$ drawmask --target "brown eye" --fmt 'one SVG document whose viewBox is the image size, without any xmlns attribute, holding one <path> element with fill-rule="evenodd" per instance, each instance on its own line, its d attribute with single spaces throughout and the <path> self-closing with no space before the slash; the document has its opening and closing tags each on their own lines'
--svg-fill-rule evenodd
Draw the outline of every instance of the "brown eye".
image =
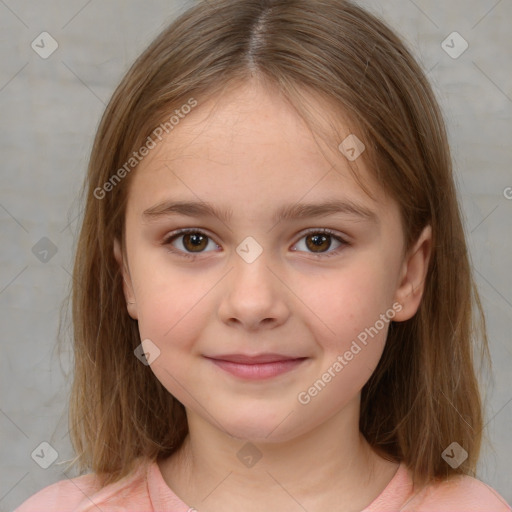
<svg viewBox="0 0 512 512">
<path fill-rule="evenodd" d="M 185 229 L 170 235 L 163 240 L 162 244 L 168 247 L 169 252 L 177 254 L 186 258 L 193 258 L 202 253 L 212 252 L 207 250 L 209 242 L 215 247 L 220 248 L 205 232 L 198 229 Z M 334 232 L 327 229 L 310 230 L 310 231 L 303 235 L 296 245 L 304 244 L 304 248 L 298 249 L 294 248 L 293 251 L 298 251 L 308 253 L 320 257 L 328 257 L 338 255 L 342 248 L 351 245 Z M 333 239 L 339 245 L 332 250 Z M 301 241 L 305 239 L 305 243 Z"/>
<path fill-rule="evenodd" d="M 208 237 L 198 232 L 199 233 L 185 234 L 183 237 L 183 245 L 186 250 L 193 252 L 201 252 L 208 244 Z"/>
<path fill-rule="evenodd" d="M 292 250 L 304 252 L 321 257 L 328 257 L 336 255 L 345 247 L 350 244 L 334 232 L 327 229 L 316 229 L 305 233 L 296 245 L 297 246 L 303 245 L 304 247 Z M 328 250 L 332 248 L 333 241 L 338 244 L 333 250 Z M 302 242 L 303 239 L 306 242 Z"/>
<path fill-rule="evenodd" d="M 180 255 L 184 257 L 193 258 L 199 254 L 212 251 L 205 250 L 210 242 L 214 247 L 215 249 L 216 245 L 207 234 L 197 229 L 184 229 L 165 238 L 162 243 L 165 246 L 169 246 L 169 251 Z"/>
<path fill-rule="evenodd" d="M 325 251 L 329 249 L 331 245 L 331 240 L 332 236 L 328 234 L 311 234 L 306 236 L 306 245 L 311 251 L 316 252 L 321 252 Z"/>
</svg>

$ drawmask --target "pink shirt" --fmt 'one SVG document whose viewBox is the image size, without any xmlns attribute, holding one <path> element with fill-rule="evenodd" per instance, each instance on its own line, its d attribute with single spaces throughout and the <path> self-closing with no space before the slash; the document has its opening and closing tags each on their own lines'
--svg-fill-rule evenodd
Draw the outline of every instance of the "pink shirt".
<svg viewBox="0 0 512 512">
<path fill-rule="evenodd" d="M 13 512 L 119 512 L 123 511 L 150 512 L 190 512 L 195 510 L 183 502 L 168 486 L 164 480 L 157 463 L 142 463 L 133 473 L 114 483 L 100 489 L 93 473 L 54 483 L 41 490 L 28 499 Z M 439 483 L 426 488 L 420 493 L 413 496 L 411 476 L 406 466 L 402 462 L 394 476 L 382 493 L 368 506 L 361 512 L 416 512 L 468 512 L 472 511 L 499 512 L 512 512 L 511 508 L 497 492 L 479 480 L 466 476 L 460 476 L 448 482 Z"/>
</svg>

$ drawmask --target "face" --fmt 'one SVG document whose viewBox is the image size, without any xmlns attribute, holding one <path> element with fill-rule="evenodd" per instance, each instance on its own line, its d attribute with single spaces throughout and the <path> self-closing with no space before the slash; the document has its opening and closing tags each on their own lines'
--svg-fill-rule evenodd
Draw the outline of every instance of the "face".
<svg viewBox="0 0 512 512">
<path fill-rule="evenodd" d="M 141 163 L 131 178 L 126 215 L 125 255 L 116 240 L 114 252 L 124 274 L 128 313 L 138 321 L 141 338 L 152 353 L 151 369 L 166 389 L 185 405 L 188 412 L 236 437 L 247 439 L 288 440 L 312 430 L 360 399 L 360 390 L 371 376 L 382 354 L 390 321 L 403 321 L 412 316 L 418 307 L 427 260 L 428 232 L 404 258 L 404 239 L 398 206 L 376 184 L 372 184 L 373 200 L 357 185 L 341 152 L 315 139 L 296 112 L 279 97 L 250 82 L 194 109 Z M 360 174 L 371 185 L 370 175 L 359 157 L 357 163 Z M 219 213 L 218 217 L 205 209 L 206 204 Z M 308 208 L 331 203 L 331 208 Z M 193 203 L 197 206 L 178 206 L 174 203 Z"/>
</svg>

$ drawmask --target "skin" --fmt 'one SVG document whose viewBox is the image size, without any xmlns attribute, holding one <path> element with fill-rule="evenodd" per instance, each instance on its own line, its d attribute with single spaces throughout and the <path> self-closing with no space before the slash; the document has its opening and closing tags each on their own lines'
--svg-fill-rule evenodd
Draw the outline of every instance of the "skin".
<svg viewBox="0 0 512 512">
<path fill-rule="evenodd" d="M 138 167 L 131 179 L 126 215 L 125 252 L 116 239 L 113 251 L 123 272 L 128 313 L 138 321 L 142 341 L 149 338 L 161 351 L 150 367 L 158 379 L 186 408 L 190 432 L 181 450 L 159 463 L 164 480 L 185 503 L 204 512 L 217 510 L 356 511 L 370 504 L 388 484 L 399 466 L 375 454 L 359 431 L 360 391 L 377 366 L 385 344 L 388 323 L 308 404 L 298 402 L 298 395 L 312 386 L 360 334 L 396 303 L 402 306 L 393 321 L 405 321 L 414 315 L 420 303 L 431 247 L 431 230 L 427 226 L 410 251 L 404 252 L 404 237 L 398 206 L 372 179 L 361 157 L 357 162 L 359 173 L 370 183 L 375 201 L 363 192 L 350 173 L 347 161 L 335 146 L 323 145 L 328 161 L 299 115 L 281 98 L 256 82 L 247 82 L 194 109 Z M 233 353 L 258 354 L 272 352 L 308 359 L 290 372 L 262 381 L 244 381 L 223 371 L 203 356 Z M 377 223 L 348 213 L 273 223 L 272 214 L 284 204 L 313 203 L 335 198 L 361 204 L 376 213 Z M 206 201 L 233 212 L 228 224 L 209 216 L 168 215 L 149 220 L 142 215 L 145 210 L 167 200 Z M 182 227 L 201 229 L 208 237 L 193 261 L 177 253 L 194 253 L 194 245 L 180 234 L 165 246 L 163 241 Z M 235 250 L 250 235 L 264 250 L 256 260 L 248 264 Z M 330 236 L 315 252 L 311 247 L 311 229 L 329 228 L 350 244 L 342 244 Z M 247 443 L 262 458 L 251 468 L 242 464 L 236 454 Z M 342 124 L 344 138 L 351 132 Z M 318 103 L 319 114 L 327 108 Z"/>
</svg>

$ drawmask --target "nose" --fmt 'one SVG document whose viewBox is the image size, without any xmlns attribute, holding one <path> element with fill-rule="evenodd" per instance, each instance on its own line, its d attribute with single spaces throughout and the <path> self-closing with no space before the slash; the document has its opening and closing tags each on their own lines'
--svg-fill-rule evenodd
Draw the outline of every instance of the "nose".
<svg viewBox="0 0 512 512">
<path fill-rule="evenodd" d="M 233 268 L 226 278 L 225 283 L 225 292 L 220 304 L 218 312 L 220 318 L 225 324 L 238 325 L 248 331 L 275 328 L 284 323 L 290 315 L 289 303 L 290 294 L 286 286 L 279 266 L 270 262 L 264 252 L 254 261 L 250 262 L 246 261 L 237 254 L 234 255 Z"/>
</svg>

